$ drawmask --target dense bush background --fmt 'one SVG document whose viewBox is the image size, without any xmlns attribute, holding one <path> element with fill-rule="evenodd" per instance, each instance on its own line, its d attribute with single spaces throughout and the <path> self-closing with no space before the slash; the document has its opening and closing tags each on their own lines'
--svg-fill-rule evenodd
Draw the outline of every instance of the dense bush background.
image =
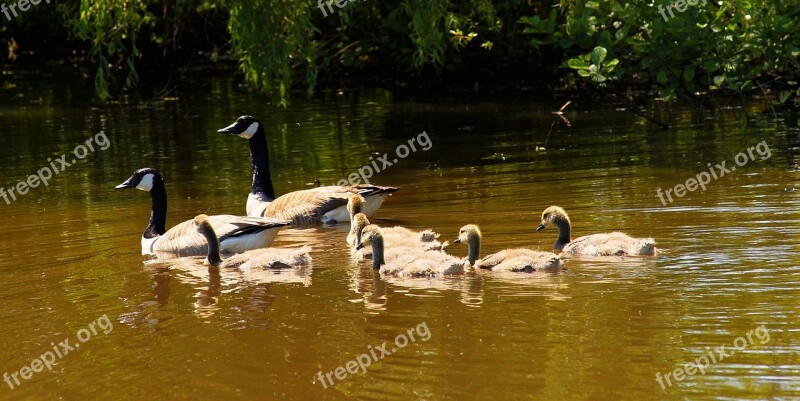
<svg viewBox="0 0 800 401">
<path fill-rule="evenodd" d="M 632 87 L 658 91 L 662 97 L 716 93 L 762 94 L 773 88 L 774 100 L 786 101 L 800 96 L 800 4 L 795 0 L 760 0 L 689 5 L 666 22 L 658 9 L 670 3 L 650 0 L 607 1 L 563 0 L 556 2 L 497 0 L 458 0 L 346 1 L 326 17 L 315 2 L 292 0 L 252 0 L 230 1 L 198 0 L 157 1 L 153 0 L 83 0 L 49 4 L 42 2 L 8 22 L 4 16 L 0 36 L 9 46 L 8 69 L 39 63 L 72 63 L 93 76 L 98 95 L 106 99 L 128 88 L 151 87 L 152 94 L 168 94 L 170 85 L 182 74 L 200 65 L 206 69 L 235 62 L 252 85 L 285 101 L 292 89 L 302 88 L 309 92 L 321 85 L 392 83 L 398 85 L 438 82 L 467 88 L 478 83 L 504 83 L 548 81 L 554 86 Z"/>
</svg>

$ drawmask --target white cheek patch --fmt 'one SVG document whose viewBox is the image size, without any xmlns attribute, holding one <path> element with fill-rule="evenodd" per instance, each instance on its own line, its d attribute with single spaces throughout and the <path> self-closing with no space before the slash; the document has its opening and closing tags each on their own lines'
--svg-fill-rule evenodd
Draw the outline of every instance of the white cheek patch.
<svg viewBox="0 0 800 401">
<path fill-rule="evenodd" d="M 257 131 L 259 127 L 259 123 L 255 122 L 254 122 L 243 132 L 238 135 L 241 137 L 246 139 L 250 139 L 253 135 L 254 136 Z"/>
<path fill-rule="evenodd" d="M 148 192 L 152 189 L 153 185 L 153 174 L 147 174 L 142 178 L 140 182 L 136 187 L 137 189 Z"/>
</svg>

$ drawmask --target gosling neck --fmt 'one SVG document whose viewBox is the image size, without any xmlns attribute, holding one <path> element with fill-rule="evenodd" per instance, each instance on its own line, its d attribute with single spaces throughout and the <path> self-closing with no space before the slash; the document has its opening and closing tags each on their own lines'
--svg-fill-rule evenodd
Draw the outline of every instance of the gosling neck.
<svg viewBox="0 0 800 401">
<path fill-rule="evenodd" d="M 353 221 L 356 215 L 363 212 L 362 210 L 362 206 L 360 202 L 357 202 L 351 205 L 348 205 L 348 209 L 350 214 L 350 218 L 352 222 Z"/>
<path fill-rule="evenodd" d="M 200 226 L 200 230 L 201 234 L 205 237 L 208 243 L 208 247 L 207 260 L 210 265 L 215 267 L 220 265 L 222 261 L 220 254 L 220 245 L 219 240 L 215 232 L 209 223 L 205 223 Z"/>
<path fill-rule="evenodd" d="M 468 237 L 468 261 L 470 265 L 474 265 L 476 261 L 479 257 L 480 252 L 481 240 L 480 236 L 477 234 L 473 234 Z"/>
<path fill-rule="evenodd" d="M 570 236 L 571 230 L 571 224 L 569 218 L 565 216 L 558 216 L 553 220 L 553 224 L 557 226 L 559 233 L 559 235 L 554 245 L 554 250 L 562 250 L 571 240 Z"/>
<path fill-rule="evenodd" d="M 382 236 L 378 236 L 372 240 L 372 269 L 380 269 L 381 266 L 385 264 L 384 255 L 384 241 Z"/>
</svg>

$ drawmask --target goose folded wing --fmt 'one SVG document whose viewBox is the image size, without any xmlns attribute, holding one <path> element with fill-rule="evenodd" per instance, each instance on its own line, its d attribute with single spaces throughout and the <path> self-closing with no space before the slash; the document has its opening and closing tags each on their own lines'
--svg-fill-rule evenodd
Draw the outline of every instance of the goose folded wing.
<svg viewBox="0 0 800 401">
<path fill-rule="evenodd" d="M 310 225 L 318 223 L 324 214 L 335 209 L 346 205 L 349 197 L 355 193 L 346 187 L 322 187 L 297 191 L 278 197 L 267 206 L 264 215 L 282 220 L 291 220 L 293 225 Z"/>
<path fill-rule="evenodd" d="M 153 251 L 163 255 L 182 256 L 203 255 L 207 253 L 207 242 L 205 237 L 198 232 L 192 220 L 188 220 L 171 228 L 153 244 Z M 228 238 L 255 233 L 265 230 L 289 225 L 289 221 L 280 221 L 272 218 L 254 217 L 245 217 L 230 215 L 209 216 L 209 221 L 221 242 Z"/>
<path fill-rule="evenodd" d="M 212 216 L 209 219 L 217 234 L 221 242 L 228 238 L 241 236 L 260 232 L 269 229 L 283 227 L 290 225 L 289 220 L 280 220 L 268 217 L 236 216 L 224 215 Z"/>
<path fill-rule="evenodd" d="M 387 193 L 391 193 L 395 192 L 399 189 L 395 187 L 386 187 L 367 184 L 360 184 L 349 187 L 340 187 L 345 188 L 352 189 L 358 192 L 361 196 L 366 197 L 378 194 Z"/>
</svg>

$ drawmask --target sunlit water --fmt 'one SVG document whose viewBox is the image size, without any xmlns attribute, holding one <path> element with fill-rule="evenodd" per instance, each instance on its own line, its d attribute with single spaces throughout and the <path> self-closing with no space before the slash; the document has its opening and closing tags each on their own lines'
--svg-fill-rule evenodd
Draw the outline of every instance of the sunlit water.
<svg viewBox="0 0 800 401">
<path fill-rule="evenodd" d="M 139 109 L 127 106 L 91 107 L 87 94 L 73 88 L 28 82 L 6 90 L 0 112 L 0 185 L 8 189 L 31 174 L 103 130 L 111 145 L 92 153 L 8 205 L 0 198 L 0 221 L 4 221 L 0 256 L 0 339 L 0 373 L 13 374 L 66 338 L 80 346 L 12 389 L 0 381 L 0 399 L 157 399 L 161 400 L 280 399 L 460 400 L 465 399 L 643 400 L 796 399 L 800 396 L 800 289 L 798 159 L 800 140 L 797 115 L 774 114 L 764 105 L 722 108 L 663 107 L 654 113 L 674 126 L 664 131 L 621 109 L 585 110 L 577 103 L 566 113 L 570 126 L 551 113 L 561 102 L 408 102 L 381 91 L 326 96 L 281 110 L 225 80 L 198 84 L 194 93 Z M 329 185 L 425 131 L 433 144 L 428 151 L 419 150 L 374 176 L 371 182 L 403 188 L 383 204 L 377 223 L 435 229 L 451 242 L 462 224 L 479 223 L 484 233 L 483 255 L 510 246 L 549 250 L 557 235 L 554 229 L 534 232 L 543 208 L 560 204 L 571 214 L 574 236 L 616 230 L 656 239 L 662 252 L 656 259 L 571 260 L 563 272 L 510 275 L 472 273 L 456 278 L 406 281 L 376 277 L 366 264 L 352 265 L 344 240 L 348 226 L 282 232 L 275 246 L 312 245 L 313 268 L 293 271 L 209 274 L 197 261 L 170 266 L 150 263 L 140 254 L 139 238 L 149 216 L 150 200 L 144 192 L 112 190 L 137 168 L 159 167 L 166 176 L 169 199 L 168 227 L 199 214 L 243 213 L 250 182 L 248 149 L 244 140 L 215 133 L 245 112 L 258 116 L 266 125 L 277 192 L 306 188 L 315 177 Z M 755 160 L 664 206 L 657 195 L 725 160 L 730 168 L 736 154 L 762 142 L 769 146 L 769 159 L 755 152 Z M 386 343 L 396 350 L 359 372 L 323 385 L 318 378 Z M 673 372 L 724 344 L 729 354 L 737 338 L 748 336 L 752 339 L 742 349 L 679 381 Z M 81 343 L 76 335 L 105 315 L 113 326 Z M 411 330 L 416 340 L 398 350 L 393 341 Z M 453 243 L 448 251 L 462 257 L 467 247 Z M 655 379 L 670 373 L 670 386 Z"/>
</svg>

